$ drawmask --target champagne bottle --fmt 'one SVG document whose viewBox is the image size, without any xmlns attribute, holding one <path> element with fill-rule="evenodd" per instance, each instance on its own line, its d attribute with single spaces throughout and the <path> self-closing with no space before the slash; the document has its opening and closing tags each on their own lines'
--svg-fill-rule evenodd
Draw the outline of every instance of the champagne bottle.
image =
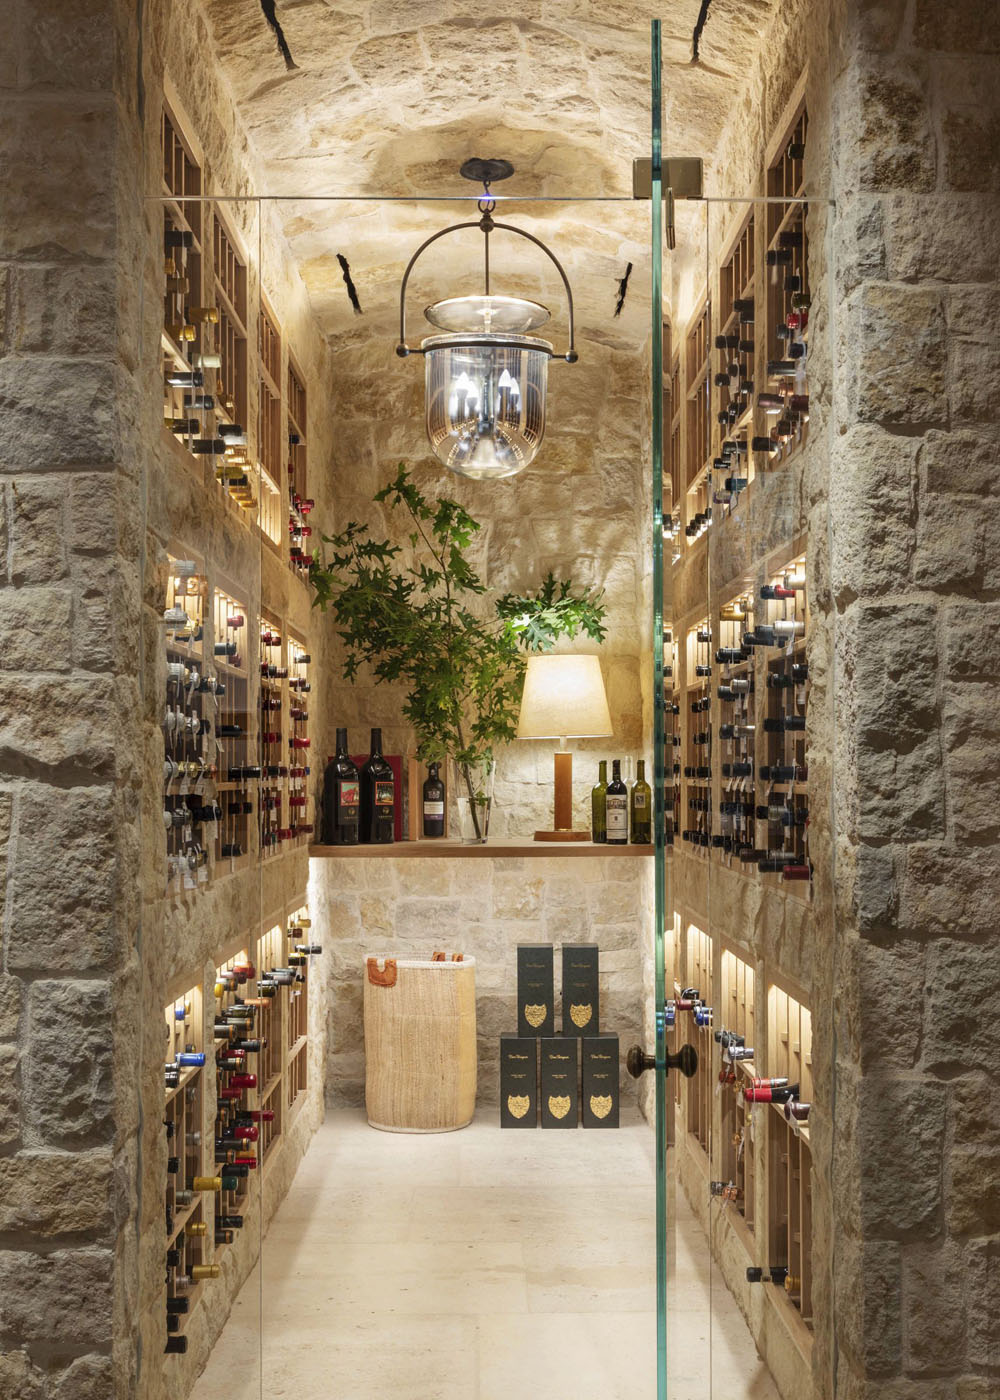
<svg viewBox="0 0 1000 1400">
<path fill-rule="evenodd" d="M 652 840 L 652 794 L 650 786 L 645 780 L 645 760 L 640 758 L 637 762 L 637 777 L 632 787 L 630 801 L 631 841 L 635 844 L 649 844 Z"/>
<path fill-rule="evenodd" d="M 628 844 L 628 801 L 627 788 L 621 777 L 620 760 L 615 759 L 612 765 L 612 781 L 607 786 L 606 808 L 607 844 Z"/>
<path fill-rule="evenodd" d="M 323 802 L 323 839 L 325 844 L 359 844 L 360 782 L 357 769 L 347 751 L 347 728 L 339 728 L 336 732 L 336 756 L 329 760 L 324 775 Z"/>
<path fill-rule="evenodd" d="M 433 762 L 428 765 L 428 776 L 423 785 L 422 795 L 423 813 L 423 824 L 422 829 L 424 838 L 435 838 L 444 836 L 445 798 L 445 786 L 439 775 L 440 763 Z"/>
<path fill-rule="evenodd" d="M 608 790 L 607 773 L 607 761 L 602 759 L 599 763 L 599 774 L 598 783 L 592 788 L 592 839 L 594 843 L 602 844 L 607 842 L 607 794 Z"/>
<path fill-rule="evenodd" d="M 370 756 L 362 767 L 360 775 L 360 838 L 364 843 L 389 844 L 394 840 L 395 784 L 393 770 L 382 754 L 381 728 L 371 728 Z"/>
</svg>

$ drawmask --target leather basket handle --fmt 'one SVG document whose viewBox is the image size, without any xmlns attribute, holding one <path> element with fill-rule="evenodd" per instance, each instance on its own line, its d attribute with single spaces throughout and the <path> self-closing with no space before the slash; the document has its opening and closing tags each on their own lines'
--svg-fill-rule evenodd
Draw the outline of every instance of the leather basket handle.
<svg viewBox="0 0 1000 1400">
<path fill-rule="evenodd" d="M 391 987 L 396 984 L 398 975 L 397 961 L 386 957 L 384 969 L 380 970 L 378 966 L 378 960 L 371 956 L 367 961 L 367 974 L 369 982 L 374 986 Z"/>
</svg>

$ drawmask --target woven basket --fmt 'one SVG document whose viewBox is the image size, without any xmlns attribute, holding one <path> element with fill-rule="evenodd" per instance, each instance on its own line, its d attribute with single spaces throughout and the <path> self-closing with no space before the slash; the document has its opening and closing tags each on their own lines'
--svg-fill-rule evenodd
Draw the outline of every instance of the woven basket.
<svg viewBox="0 0 1000 1400">
<path fill-rule="evenodd" d="M 366 1103 L 369 1125 L 385 1131 L 416 1133 L 453 1131 L 467 1126 L 475 1113 L 477 1068 L 475 985 L 475 959 L 457 961 L 378 958 L 367 958 L 364 979 L 364 1015 L 366 1066 Z"/>
</svg>

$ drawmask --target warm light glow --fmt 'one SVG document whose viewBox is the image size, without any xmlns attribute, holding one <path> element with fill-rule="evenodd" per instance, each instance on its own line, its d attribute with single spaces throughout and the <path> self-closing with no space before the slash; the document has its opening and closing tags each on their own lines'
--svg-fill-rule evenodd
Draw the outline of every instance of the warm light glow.
<svg viewBox="0 0 1000 1400">
<path fill-rule="evenodd" d="M 613 732 L 599 658 L 592 655 L 556 654 L 529 657 L 516 736 L 521 739 L 610 737 Z"/>
</svg>

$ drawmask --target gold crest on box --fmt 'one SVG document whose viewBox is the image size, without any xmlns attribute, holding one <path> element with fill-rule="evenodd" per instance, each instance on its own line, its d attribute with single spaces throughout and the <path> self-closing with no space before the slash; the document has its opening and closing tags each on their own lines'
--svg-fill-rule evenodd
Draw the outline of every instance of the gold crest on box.
<svg viewBox="0 0 1000 1400">
<path fill-rule="evenodd" d="M 515 1096 L 509 1095 L 507 1099 L 507 1107 L 512 1116 L 518 1119 L 525 1117 L 530 1107 L 530 1098 L 527 1096 Z"/>
<path fill-rule="evenodd" d="M 530 1026 L 536 1028 L 542 1025 L 546 1018 L 548 1008 L 544 1005 L 525 1005 L 524 1010 L 525 1018 Z"/>
<path fill-rule="evenodd" d="M 553 1117 L 560 1120 L 566 1117 L 571 1107 L 571 1098 L 568 1096 L 549 1096 L 548 1101 L 549 1111 Z"/>
<path fill-rule="evenodd" d="M 613 1104 L 612 1096 L 599 1096 L 591 1095 L 589 1101 L 590 1108 L 595 1117 L 599 1119 L 605 1119 L 611 1111 Z"/>
<path fill-rule="evenodd" d="M 591 1004 L 571 1004 L 570 1011 L 572 1021 L 578 1027 L 582 1028 L 589 1024 L 592 1018 L 593 1011 Z"/>
</svg>

